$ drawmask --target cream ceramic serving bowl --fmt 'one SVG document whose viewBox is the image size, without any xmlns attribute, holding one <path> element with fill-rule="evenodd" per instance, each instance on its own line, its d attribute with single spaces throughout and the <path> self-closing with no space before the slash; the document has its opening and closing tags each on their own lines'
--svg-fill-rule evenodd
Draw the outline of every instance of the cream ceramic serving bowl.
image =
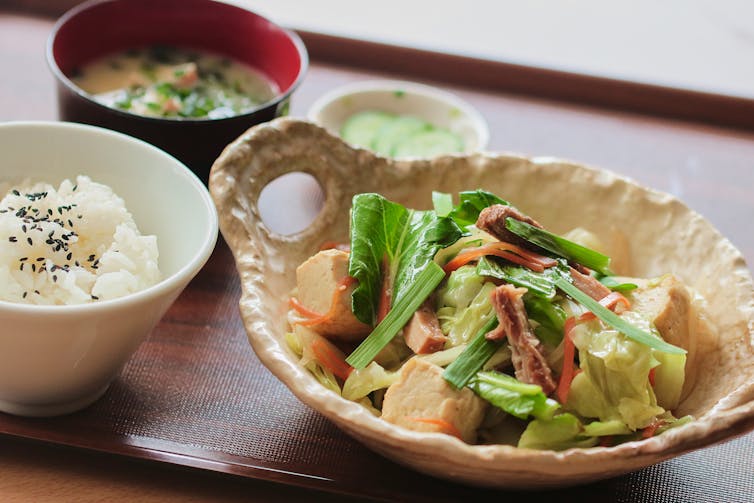
<svg viewBox="0 0 754 503">
<path fill-rule="evenodd" d="M 379 80 L 352 83 L 333 90 L 319 98 L 310 108 L 307 115 L 310 120 L 323 126 L 333 134 L 338 135 L 345 121 L 354 114 L 365 111 L 381 111 L 399 115 L 408 115 L 417 117 L 435 126 L 449 130 L 463 139 L 465 153 L 480 151 L 486 149 L 489 139 L 489 132 L 486 122 L 480 113 L 469 104 L 453 94 L 427 85 L 404 81 Z"/>
<path fill-rule="evenodd" d="M 241 311 L 251 344 L 261 360 L 302 401 L 330 419 L 349 434 L 390 459 L 433 475 L 466 483 L 512 489 L 572 485 L 622 474 L 754 429 L 754 286 L 742 255 L 710 223 L 670 195 L 653 191 L 612 173 L 564 161 L 497 154 L 440 157 L 432 160 L 393 161 L 353 148 L 311 123 L 282 119 L 252 129 L 227 148 L 213 167 L 209 187 L 219 211 L 221 231 L 234 253 L 242 285 Z M 351 200 L 354 194 L 376 190 L 390 199 L 418 209 L 431 207 L 431 190 L 453 193 L 482 188 L 501 195 L 557 233 L 579 226 L 592 230 L 607 244 L 614 230 L 630 234 L 631 261 L 624 261 L 623 273 L 649 278 L 671 272 L 708 299 L 708 317 L 717 330 L 716 338 L 692 339 L 688 350 L 697 378 L 689 394 L 676 411 L 677 415 L 693 414 L 695 421 L 649 439 L 617 445 L 559 452 L 521 449 L 506 445 L 468 445 L 446 434 L 411 432 L 379 419 L 361 406 L 326 389 L 301 367 L 285 342 L 287 302 L 296 282 L 294 270 L 326 241 L 347 242 Z M 270 231 L 260 219 L 257 202 L 264 185 L 282 174 L 299 169 L 317 177 L 326 195 L 324 207 L 309 228 L 287 237 Z M 589 194 L 588 204 L 558 204 L 563 193 Z"/>
<path fill-rule="evenodd" d="M 0 123 L 0 185 L 28 179 L 58 184 L 64 179 L 84 175 L 109 186 L 123 199 L 142 233 L 157 235 L 162 280 L 150 288 L 121 298 L 82 305 L 42 306 L 0 302 L 0 411 L 24 416 L 47 416 L 68 413 L 87 406 L 101 396 L 129 358 L 184 288 L 209 258 L 217 238 L 217 214 L 206 189 L 196 176 L 177 160 L 153 146 L 122 134 L 90 126 L 62 123 Z"/>
</svg>

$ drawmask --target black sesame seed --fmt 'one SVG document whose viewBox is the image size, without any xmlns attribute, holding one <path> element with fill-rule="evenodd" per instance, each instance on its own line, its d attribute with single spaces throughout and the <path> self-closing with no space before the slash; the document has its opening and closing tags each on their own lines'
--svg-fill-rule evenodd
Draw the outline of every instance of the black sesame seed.
<svg viewBox="0 0 754 503">
<path fill-rule="evenodd" d="M 27 293 L 29 293 L 25 291 L 22 295 L 22 298 L 26 299 L 25 298 L 27 297 Z"/>
<path fill-rule="evenodd" d="M 38 290 L 34 290 L 34 294 L 35 293 L 38 295 L 40 295 L 40 292 Z"/>
<path fill-rule="evenodd" d="M 45 260 L 45 258 L 43 257 L 39 257 L 35 260 L 38 262 L 41 262 Z"/>
<path fill-rule="evenodd" d="M 27 237 L 27 241 L 29 245 L 33 245 L 33 242 L 31 238 L 29 237 Z"/>
<path fill-rule="evenodd" d="M 57 282 L 57 277 L 58 279 L 57 275 L 53 275 L 52 278 L 53 282 Z"/>
<path fill-rule="evenodd" d="M 33 263 L 31 264 L 32 272 L 36 272 L 36 264 Z"/>
<path fill-rule="evenodd" d="M 9 242 L 13 242 L 13 243 L 17 242 L 17 237 L 13 236 L 11 236 L 7 239 L 9 239 Z"/>
<path fill-rule="evenodd" d="M 91 299 L 94 300 L 99 300 L 99 297 L 94 295 L 91 295 Z"/>
<path fill-rule="evenodd" d="M 28 260 L 28 257 L 23 257 L 19 258 L 19 261 L 23 262 Z"/>
<path fill-rule="evenodd" d="M 66 255 L 66 259 L 68 260 L 71 260 L 72 256 L 72 252 L 70 252 Z M 76 265 L 78 265 L 78 262 L 76 262 Z"/>
<path fill-rule="evenodd" d="M 13 195 L 20 196 L 20 194 L 18 190 L 14 189 L 11 191 Z"/>
<path fill-rule="evenodd" d="M 22 226 L 22 230 L 25 234 L 27 231 L 27 227 L 24 223 Z"/>
</svg>

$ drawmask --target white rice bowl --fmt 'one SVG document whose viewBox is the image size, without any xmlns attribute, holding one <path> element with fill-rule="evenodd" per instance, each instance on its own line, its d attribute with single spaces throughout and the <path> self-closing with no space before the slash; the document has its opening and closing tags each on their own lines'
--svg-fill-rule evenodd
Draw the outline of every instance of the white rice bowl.
<svg viewBox="0 0 754 503">
<path fill-rule="evenodd" d="M 19 186 L 9 187 L 0 201 L 0 274 L 0 301 L 45 305 L 80 304 L 117 298 L 142 290 L 159 282 L 161 275 L 159 270 L 157 239 L 154 235 L 142 236 L 124 202 L 110 187 L 96 182 L 85 176 L 78 176 L 74 181 L 66 179 L 57 188 L 49 184 L 25 182 Z"/>
</svg>

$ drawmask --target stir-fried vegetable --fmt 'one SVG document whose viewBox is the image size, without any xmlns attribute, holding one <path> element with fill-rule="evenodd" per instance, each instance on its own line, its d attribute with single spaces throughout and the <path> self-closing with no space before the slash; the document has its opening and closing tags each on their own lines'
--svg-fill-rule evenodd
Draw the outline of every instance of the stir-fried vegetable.
<svg viewBox="0 0 754 503">
<path fill-rule="evenodd" d="M 364 404 L 373 412 L 420 431 L 437 431 L 469 441 L 477 435 L 465 422 L 464 410 L 453 412 L 462 403 L 478 419 L 473 428 L 482 428 L 480 402 L 497 410 L 490 420 L 505 414 L 519 423 L 518 447 L 559 450 L 576 447 L 606 446 L 650 436 L 687 420 L 676 420 L 670 412 L 680 401 L 685 369 L 685 350 L 663 340 L 648 318 L 632 310 L 630 301 L 620 293 L 639 288 L 632 280 L 611 276 L 609 256 L 508 215 L 537 223 L 510 208 L 503 208 L 494 224 L 504 223 L 504 234 L 484 216 L 479 229 L 474 225 L 485 207 L 509 204 L 493 194 L 480 190 L 461 193 L 455 207 L 450 194 L 432 193 L 433 211 L 413 211 L 373 193 L 354 196 L 348 277 L 341 280 L 347 288 L 356 283 L 352 296 L 352 311 L 360 321 L 377 326 L 348 357 L 316 337 L 303 344 L 310 359 L 302 358 L 326 385 L 338 387 L 344 397 Z M 323 316 L 291 301 L 302 330 Z M 393 396 L 413 392 L 414 382 L 430 387 L 426 398 L 419 389 L 400 399 Z M 595 248 L 603 249 L 598 239 L 587 231 L 580 231 Z M 509 231 L 524 240 L 515 244 L 502 241 Z M 434 342 L 430 354 L 423 354 L 428 345 L 415 344 L 416 339 Z M 397 403 L 408 404 L 404 413 L 396 413 Z M 436 410 L 424 405 L 433 400 L 439 400 Z M 432 323 L 416 322 L 429 313 Z"/>
</svg>

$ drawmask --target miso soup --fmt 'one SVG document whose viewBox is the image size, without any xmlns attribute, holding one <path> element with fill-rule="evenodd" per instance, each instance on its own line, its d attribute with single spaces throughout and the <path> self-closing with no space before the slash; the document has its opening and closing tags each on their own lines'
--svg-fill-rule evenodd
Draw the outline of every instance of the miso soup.
<svg viewBox="0 0 754 503">
<path fill-rule="evenodd" d="M 166 46 L 156 46 L 130 50 L 104 57 L 87 64 L 71 76 L 74 83 L 100 103 L 126 112 L 152 117 L 183 119 L 213 119 L 229 117 L 249 112 L 275 97 L 280 92 L 275 83 L 257 70 L 230 58 L 203 51 Z"/>
</svg>

